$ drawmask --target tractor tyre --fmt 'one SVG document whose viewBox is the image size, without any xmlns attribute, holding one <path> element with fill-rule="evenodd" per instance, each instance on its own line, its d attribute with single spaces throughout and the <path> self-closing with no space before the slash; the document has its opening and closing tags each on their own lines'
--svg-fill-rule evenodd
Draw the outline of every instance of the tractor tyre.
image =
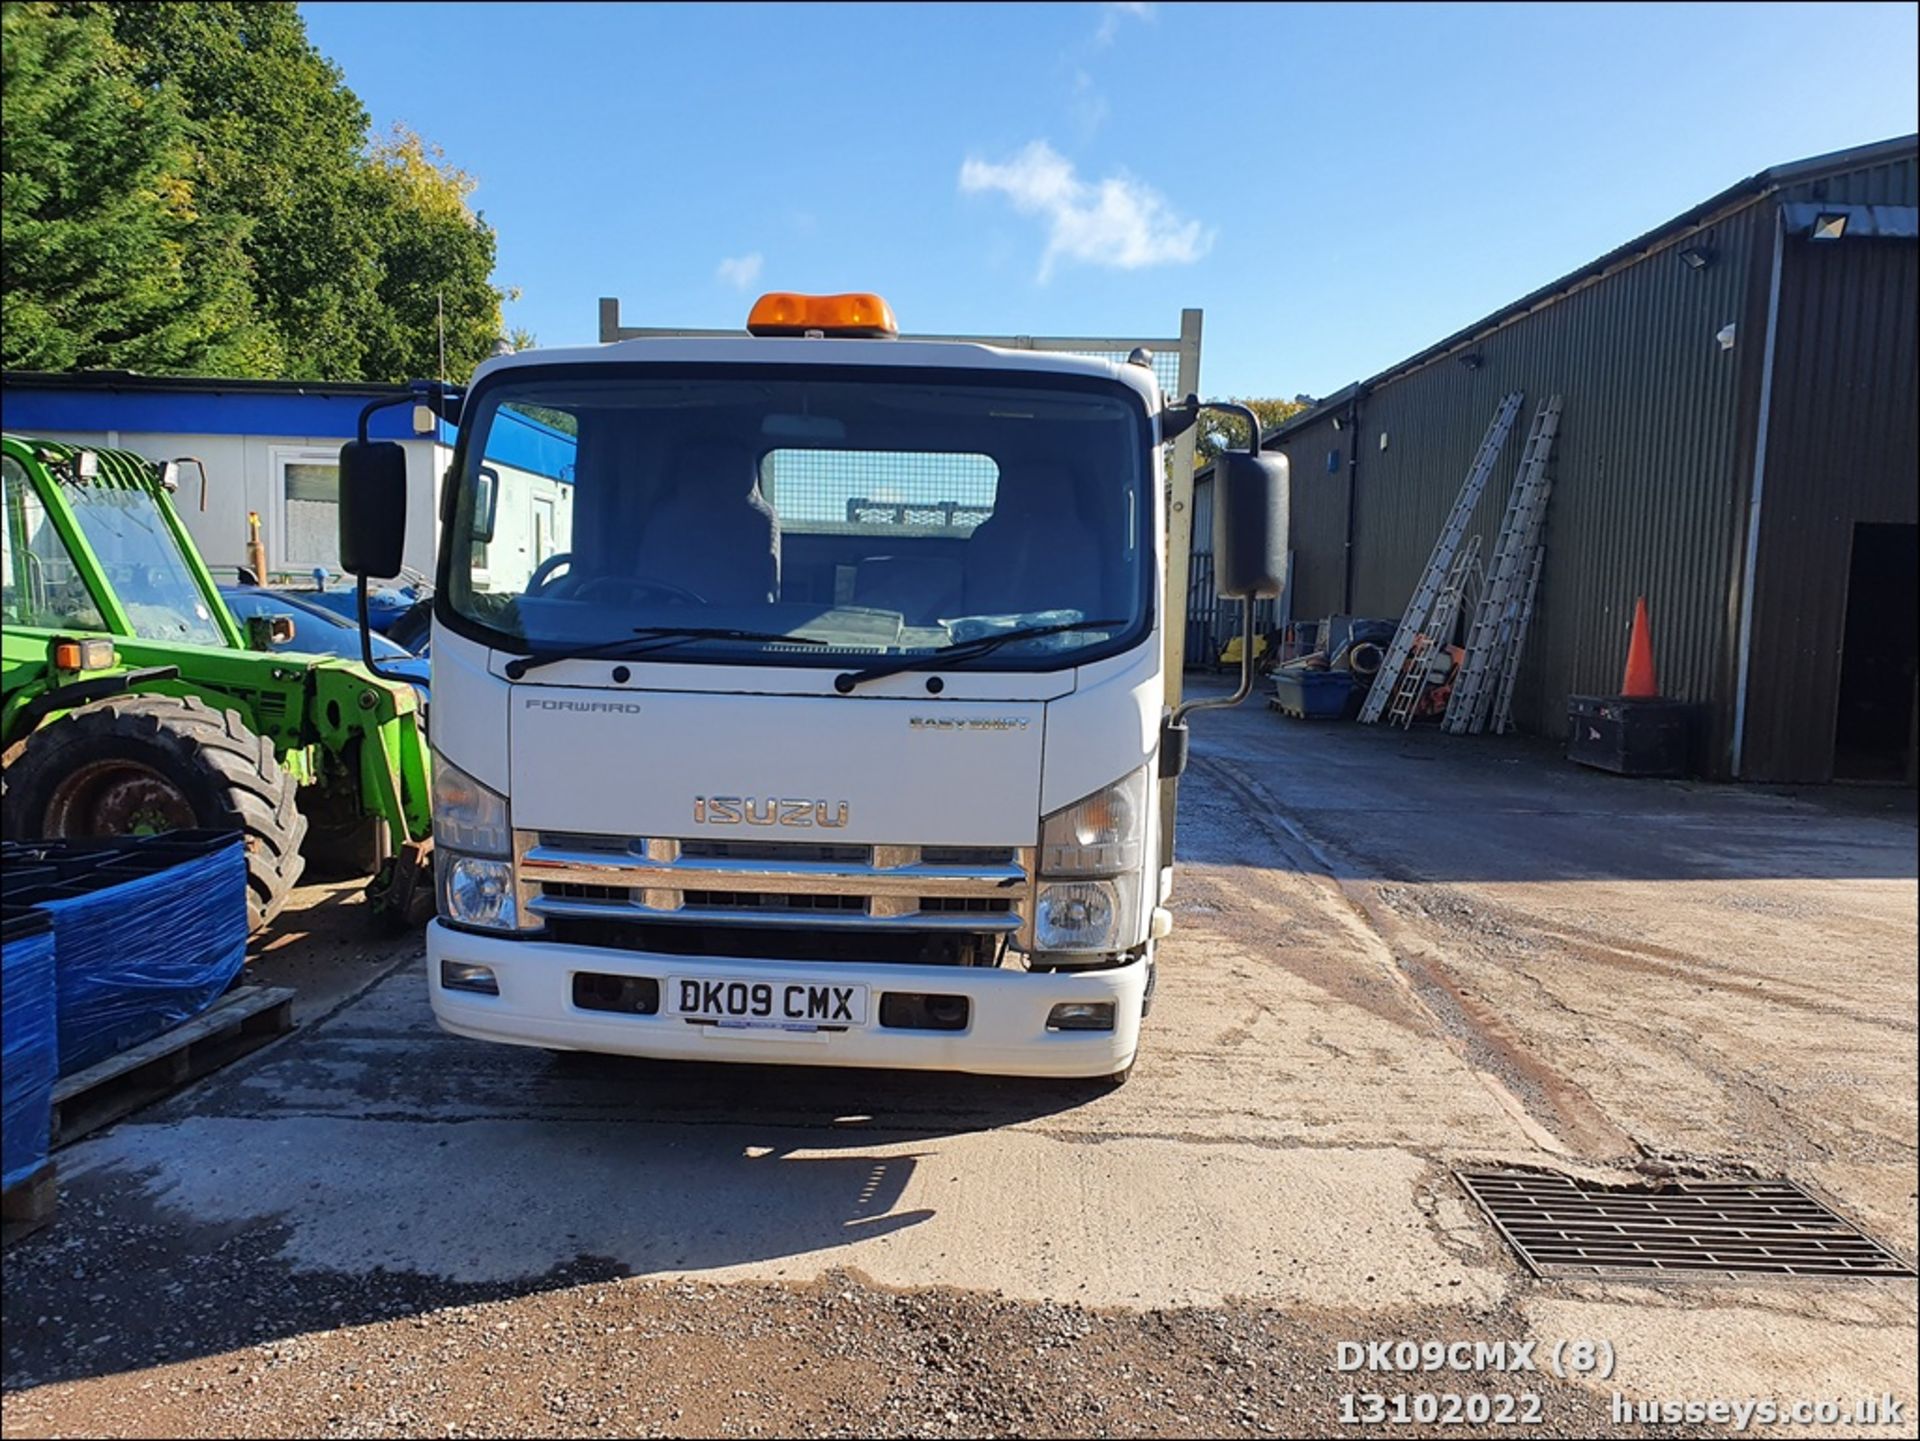
<svg viewBox="0 0 1920 1441">
<path fill-rule="evenodd" d="M 70 839 L 195 828 L 242 831 L 247 861 L 249 933 L 257 931 L 278 913 L 305 866 L 301 848 L 308 821 L 296 805 L 297 782 L 279 764 L 269 740 L 252 732 L 238 712 L 217 710 L 198 698 L 143 694 L 87 704 L 35 732 L 10 754 L 6 772 L 6 804 L 0 824 L 7 839 Z"/>
</svg>

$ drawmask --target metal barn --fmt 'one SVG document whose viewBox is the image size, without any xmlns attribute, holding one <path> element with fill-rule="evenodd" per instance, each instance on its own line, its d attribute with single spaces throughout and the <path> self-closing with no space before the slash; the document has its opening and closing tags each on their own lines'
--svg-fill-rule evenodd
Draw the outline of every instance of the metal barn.
<svg viewBox="0 0 1920 1441">
<path fill-rule="evenodd" d="M 1915 778 L 1917 474 L 1916 312 L 1920 302 L 1915 136 L 1774 167 L 1742 181 L 1638 239 L 1306 411 L 1264 439 L 1291 459 L 1294 618 L 1401 614 L 1500 396 L 1524 390 L 1527 412 L 1551 395 L 1563 395 L 1540 591 L 1517 681 L 1514 715 L 1521 729 L 1563 737 L 1569 696 L 1617 691 L 1635 596 L 1648 597 L 1662 692 L 1701 707 L 1695 762 L 1704 775 L 1762 782 Z M 1521 451 L 1517 426 L 1473 519 L 1490 553 Z"/>
</svg>

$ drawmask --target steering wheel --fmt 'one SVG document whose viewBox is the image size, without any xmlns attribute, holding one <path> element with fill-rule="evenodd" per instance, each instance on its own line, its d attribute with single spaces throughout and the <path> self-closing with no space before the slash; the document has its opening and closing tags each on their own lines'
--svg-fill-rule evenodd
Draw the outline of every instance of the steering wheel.
<svg viewBox="0 0 1920 1441">
<path fill-rule="evenodd" d="M 529 577 L 524 589 L 524 594 L 531 596 L 540 594 L 551 581 L 555 572 L 563 567 L 570 567 L 573 553 L 569 552 L 555 552 L 539 563 Z"/>
<path fill-rule="evenodd" d="M 597 591 L 610 591 L 622 596 L 644 593 L 653 593 L 672 599 L 703 606 L 707 604 L 705 598 L 685 587 L 674 583 L 641 577 L 600 576 L 585 581 L 571 595 L 570 599 L 587 600 Z"/>
</svg>

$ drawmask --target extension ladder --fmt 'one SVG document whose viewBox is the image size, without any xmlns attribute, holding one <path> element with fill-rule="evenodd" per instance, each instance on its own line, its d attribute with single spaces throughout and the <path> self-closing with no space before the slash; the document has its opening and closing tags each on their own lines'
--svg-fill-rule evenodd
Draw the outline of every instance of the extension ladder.
<svg viewBox="0 0 1920 1441">
<path fill-rule="evenodd" d="M 1490 727 L 1494 734 L 1503 734 L 1511 728 L 1513 694 L 1518 666 L 1535 603 L 1540 573 L 1543 565 L 1545 546 L 1543 542 L 1535 545 L 1526 586 L 1514 627 L 1513 637 L 1505 658 Z"/>
<path fill-rule="evenodd" d="M 1436 648 L 1443 648 L 1449 643 L 1469 586 L 1478 576 L 1481 537 L 1474 534 L 1456 557 L 1432 615 L 1414 648 L 1405 674 L 1399 681 L 1388 715 L 1389 723 L 1409 729 L 1422 698 L 1434 679 L 1430 659 Z"/>
<path fill-rule="evenodd" d="M 1489 682 L 1506 667 L 1528 573 L 1538 546 L 1551 486 L 1548 464 L 1563 402 L 1556 394 L 1536 411 L 1492 558 L 1462 664 L 1441 727 L 1450 734 L 1478 733 L 1484 728 L 1493 695 Z"/>
<path fill-rule="evenodd" d="M 1387 708 L 1404 667 L 1444 585 L 1458 547 L 1520 407 L 1523 394 L 1514 391 L 1503 398 L 1487 430 L 1386 653 L 1358 718 L 1362 723 L 1375 724 Z"/>
</svg>

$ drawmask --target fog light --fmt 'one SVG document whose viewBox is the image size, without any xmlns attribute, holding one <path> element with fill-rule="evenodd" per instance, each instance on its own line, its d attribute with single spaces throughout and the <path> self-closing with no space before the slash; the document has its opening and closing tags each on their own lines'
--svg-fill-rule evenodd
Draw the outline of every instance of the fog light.
<svg viewBox="0 0 1920 1441">
<path fill-rule="evenodd" d="M 881 997 L 879 1020 L 883 1027 L 921 1030 L 958 1031 L 966 1029 L 970 1013 L 969 1000 L 963 996 L 939 994 L 888 992 Z"/>
<path fill-rule="evenodd" d="M 572 984 L 572 998 L 575 1006 L 587 1010 L 640 1015 L 656 1015 L 659 1010 L 660 991 L 657 979 L 598 973 L 575 973 Z"/>
<path fill-rule="evenodd" d="M 1053 1006 L 1049 1014 L 1047 1024 L 1049 1030 L 1098 1031 L 1112 1031 L 1114 1027 L 1114 1006 L 1112 1002 L 1091 1003 L 1063 1003 Z"/>
<path fill-rule="evenodd" d="M 462 991 L 490 995 L 499 995 L 496 977 L 489 967 L 443 959 L 440 965 L 440 978 L 443 989 Z"/>
</svg>

